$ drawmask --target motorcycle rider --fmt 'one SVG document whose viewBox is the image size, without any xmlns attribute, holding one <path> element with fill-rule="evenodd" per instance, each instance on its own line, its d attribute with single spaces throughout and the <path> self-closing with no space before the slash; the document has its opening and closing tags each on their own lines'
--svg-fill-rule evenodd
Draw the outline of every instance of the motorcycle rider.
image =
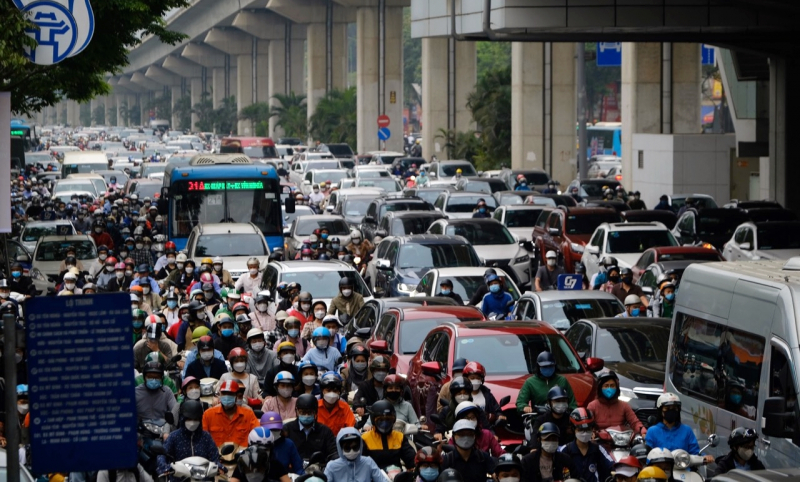
<svg viewBox="0 0 800 482">
<path fill-rule="evenodd" d="M 682 449 L 693 455 L 700 455 L 700 449 L 696 438 L 691 428 L 681 423 L 681 402 L 679 397 L 673 393 L 668 392 L 661 395 L 657 400 L 657 407 L 661 421 L 648 429 L 646 439 L 647 446 L 665 448 L 669 450 Z M 706 459 L 709 463 L 714 462 L 713 456 L 707 454 Z"/>
<path fill-rule="evenodd" d="M 465 482 L 486 482 L 486 474 L 494 472 L 494 462 L 491 456 L 475 446 L 476 436 L 476 424 L 467 419 L 457 420 L 453 427 L 453 437 L 456 450 L 443 455 L 442 469 L 453 468 L 460 472 Z"/>
<path fill-rule="evenodd" d="M 513 454 L 504 454 L 498 458 L 492 478 L 493 482 L 519 482 L 523 471 L 522 466 L 517 456 Z"/>
<path fill-rule="evenodd" d="M 398 419 L 408 424 L 418 424 L 419 420 L 411 403 L 403 399 L 403 394 L 406 388 L 405 383 L 405 379 L 399 375 L 394 374 L 386 376 L 383 383 L 384 393 L 384 398 L 392 404 L 397 418 Z"/>
<path fill-rule="evenodd" d="M 351 241 L 347 247 L 348 252 L 351 253 L 353 257 L 360 257 L 363 263 L 367 261 L 367 255 L 374 250 L 374 245 L 369 240 L 363 239 L 362 234 L 358 229 L 351 231 Z"/>
<path fill-rule="evenodd" d="M 650 317 L 659 317 L 672 318 L 675 304 L 675 292 L 676 286 L 664 275 L 660 276 L 664 276 L 664 280 L 659 284 L 659 296 L 653 296 L 647 308 L 647 315 Z"/>
<path fill-rule="evenodd" d="M 271 296 L 269 291 L 265 290 L 257 293 L 254 300 L 254 309 L 249 315 L 253 325 L 262 331 L 267 332 L 274 331 L 276 328 L 276 321 L 274 316 L 269 313 L 269 305 L 271 301 Z"/>
<path fill-rule="evenodd" d="M 535 285 L 536 291 L 557 290 L 558 288 L 558 277 L 563 274 L 566 274 L 565 270 L 561 267 L 557 265 L 558 256 L 555 251 L 551 250 L 546 252 L 546 265 L 539 267 L 535 277 Z"/>
<path fill-rule="evenodd" d="M 336 315 L 326 315 L 322 321 L 322 326 L 327 329 L 328 329 L 331 334 L 329 346 L 338 350 L 341 355 L 346 351 L 346 340 L 340 332 L 343 327 L 341 320 Z"/>
<path fill-rule="evenodd" d="M 639 471 L 642 470 L 642 465 L 637 458 L 632 455 L 628 455 L 627 457 L 623 457 L 617 461 L 611 469 L 614 474 L 614 482 L 636 482 L 636 478 L 639 474 Z"/>
<path fill-rule="evenodd" d="M 472 386 L 471 400 L 485 413 L 490 422 L 494 422 L 497 420 L 505 420 L 505 416 L 502 413 L 502 409 L 489 388 L 484 385 L 486 373 L 485 367 L 481 364 L 475 361 L 471 361 L 465 367 L 463 371 L 463 376 Z"/>
<path fill-rule="evenodd" d="M 631 268 L 622 268 L 620 271 L 620 282 L 615 285 L 611 291 L 611 294 L 617 297 L 621 301 L 626 300 L 628 296 L 635 295 L 640 298 L 641 304 L 646 307 L 648 303 L 647 299 L 641 287 L 633 283 L 633 274 Z"/>
<path fill-rule="evenodd" d="M 611 370 L 597 377 L 597 398 L 589 403 L 587 407 L 593 414 L 597 428 L 601 430 L 609 427 L 627 425 L 636 433 L 644 437 L 647 431 L 628 403 L 619 399 L 621 393 L 619 379 L 615 371 Z"/>
<path fill-rule="evenodd" d="M 439 399 L 448 400 L 451 398 L 450 393 L 450 384 L 452 380 L 463 377 L 463 371 L 469 361 L 464 358 L 456 358 L 453 363 L 451 380 L 443 384 L 442 385 L 439 391 L 439 395 L 436 397 L 437 401 L 436 412 L 441 411 L 443 407 L 440 402 Z M 430 413 L 425 415 L 429 417 Z"/>
<path fill-rule="evenodd" d="M 498 316 L 498 319 L 504 319 L 510 313 L 513 303 L 513 298 L 508 292 L 504 290 L 500 278 L 495 274 L 486 277 L 486 281 L 489 291 L 486 295 L 484 295 L 481 309 L 487 317 L 493 314 Z"/>
<path fill-rule="evenodd" d="M 212 273 L 219 279 L 220 285 L 228 287 L 235 286 L 231 276 L 229 271 L 224 269 L 223 264 L 223 260 L 221 256 L 217 256 L 213 258 L 213 269 Z"/>
<path fill-rule="evenodd" d="M 294 442 L 283 435 L 283 420 L 281 415 L 273 411 L 267 411 L 261 416 L 260 425 L 271 432 L 274 441 L 273 448 L 274 457 L 281 462 L 289 472 L 299 475 L 304 475 L 303 461 Z M 294 411 L 291 416 L 294 417 Z"/>
<path fill-rule="evenodd" d="M 296 415 L 296 398 L 293 397 L 294 387 L 296 383 L 295 377 L 289 371 L 282 371 L 275 376 L 272 384 L 277 394 L 276 396 L 267 396 L 264 401 L 262 408 L 262 412 L 275 412 L 279 413 L 282 419 L 293 419 Z"/>
<path fill-rule="evenodd" d="M 453 283 L 451 279 L 442 278 L 439 283 L 440 287 L 440 291 L 435 296 L 447 297 L 452 299 L 460 305 L 464 304 L 463 300 L 459 294 L 453 291 Z"/>
<path fill-rule="evenodd" d="M 230 479 L 231 482 L 245 482 L 268 481 L 291 482 L 287 469 L 283 463 L 276 458 L 274 452 L 274 439 L 271 431 L 258 425 L 252 429 L 246 437 L 248 446 L 239 456 L 236 467 Z"/>
<path fill-rule="evenodd" d="M 305 339 L 312 339 L 312 335 L 315 329 L 323 326 L 323 321 L 327 312 L 327 304 L 321 300 L 313 300 L 311 311 L 312 315 L 308 318 L 309 322 L 304 325 L 300 336 Z"/>
<path fill-rule="evenodd" d="M 178 461 L 194 456 L 202 457 L 214 463 L 219 463 L 219 452 L 211 435 L 202 429 L 203 407 L 199 400 L 186 400 L 180 407 L 181 422 L 178 429 L 170 434 L 164 444 L 165 455 L 158 455 L 158 474 L 165 475 L 170 471 L 169 460 Z M 180 479 L 170 475 L 169 481 L 178 482 Z"/>
<path fill-rule="evenodd" d="M 304 291 L 299 293 L 296 306 L 293 304 L 291 308 L 286 312 L 290 317 L 294 317 L 300 321 L 301 329 L 304 328 L 305 324 L 311 321 L 313 321 L 314 317 L 312 310 L 313 297 L 310 292 Z"/>
<path fill-rule="evenodd" d="M 278 396 L 277 388 L 274 385 L 274 381 L 277 375 L 282 372 L 289 372 L 294 380 L 296 385 L 299 380 L 299 371 L 295 364 L 296 360 L 296 348 L 294 344 L 288 341 L 281 341 L 276 348 L 278 363 L 269 369 L 264 379 L 265 383 L 264 391 L 266 396 Z M 272 384 L 268 383 L 273 380 Z"/>
<path fill-rule="evenodd" d="M 15 261 L 11 266 L 11 276 L 8 282 L 11 291 L 30 297 L 36 296 L 36 289 L 30 276 L 23 276 L 23 267 L 21 263 Z"/>
<path fill-rule="evenodd" d="M 299 375 L 299 379 L 302 383 L 298 384 L 297 392 L 300 394 L 311 394 L 318 398 L 321 396 L 321 390 L 319 386 L 319 372 L 318 368 L 314 362 L 307 360 L 302 360 L 297 364 L 297 368 Z"/>
<path fill-rule="evenodd" d="M 537 416 L 531 427 L 532 434 L 537 433 L 540 426 L 546 423 L 554 423 L 559 429 L 559 447 L 571 442 L 575 439 L 575 432 L 569 417 L 569 394 L 560 386 L 554 386 L 547 393 L 547 410 Z M 533 438 L 532 443 L 536 444 L 537 440 Z M 534 444 L 534 448 L 538 447 Z"/>
<path fill-rule="evenodd" d="M 227 441 L 243 446 L 248 444 L 247 434 L 254 428 L 259 426 L 259 422 L 251 408 L 237 405 L 236 400 L 240 386 L 236 380 L 228 380 L 221 383 L 218 388 L 220 404 L 205 411 L 203 415 L 203 429 L 209 432 L 218 447 Z"/>
<path fill-rule="evenodd" d="M 144 375 L 145 384 L 135 387 L 135 394 L 138 420 L 159 419 L 164 419 L 167 412 L 172 412 L 177 421 L 177 404 L 172 391 L 163 385 L 164 369 L 163 365 L 159 362 L 154 361 L 146 363 L 142 371 Z"/>
<path fill-rule="evenodd" d="M 336 362 L 340 355 L 339 350 L 330 346 L 331 332 L 326 328 L 320 327 L 313 330 L 312 338 L 315 348 L 308 351 L 303 358 L 304 361 L 310 361 L 316 364 L 321 369 L 332 372 L 335 368 Z"/>
<path fill-rule="evenodd" d="M 350 317 L 354 316 L 365 303 L 362 295 L 354 291 L 354 280 L 346 276 L 339 279 L 339 291 L 336 296 L 332 299 L 330 306 L 328 308 L 327 313 L 331 315 L 339 314 L 340 315 L 344 314 Z"/>
<path fill-rule="evenodd" d="M 332 432 L 336 435 L 345 427 L 351 427 L 355 426 L 356 420 L 350 407 L 345 401 L 341 400 L 342 384 L 341 376 L 331 370 L 321 375 L 319 384 L 322 394 L 318 402 L 317 420 L 330 428 Z"/>
<path fill-rule="evenodd" d="M 380 354 L 371 360 L 370 365 L 370 371 L 372 376 L 360 385 L 354 399 L 354 407 L 357 403 L 356 413 L 361 416 L 365 415 L 365 406 L 371 406 L 379 400 L 384 398 L 384 382 L 388 374 L 390 366 L 388 359 Z"/>
<path fill-rule="evenodd" d="M 215 356 L 214 341 L 211 336 L 203 336 L 197 341 L 196 345 L 199 356 L 193 361 L 189 363 L 185 371 L 185 376 L 193 376 L 199 380 L 206 378 L 213 378 L 220 380 L 224 374 L 229 373 L 225 362 Z"/>
<path fill-rule="evenodd" d="M 731 433 L 728 439 L 728 443 L 731 449 L 727 454 L 716 459 L 716 469 L 713 474 L 712 477 L 726 473 L 731 470 L 736 469 L 749 471 L 758 470 L 764 470 L 765 466 L 757 457 L 754 452 L 756 439 L 758 439 L 758 435 L 753 428 L 737 427 Z"/>
<path fill-rule="evenodd" d="M 370 355 L 369 349 L 362 342 L 356 342 L 349 345 L 346 352 L 348 363 L 346 367 L 342 368 L 340 373 L 343 379 L 343 393 L 348 394 L 348 400 L 352 391 L 353 398 L 360 384 L 366 381 L 369 376 L 368 363 Z"/>
<path fill-rule="evenodd" d="M 456 421 L 464 419 L 468 420 L 476 424 L 476 447 L 481 450 L 490 454 L 495 457 L 501 456 L 506 453 L 499 443 L 494 434 L 489 430 L 481 425 L 481 419 L 485 419 L 485 416 L 481 409 L 471 401 L 465 401 L 458 404 L 455 411 L 456 417 Z M 448 443 L 453 446 L 452 438 Z"/>
<path fill-rule="evenodd" d="M 413 473 L 411 472 L 414 482 L 436 482 L 439 476 L 442 462 L 441 450 L 435 447 L 423 447 L 415 454 L 414 467 Z M 400 474 L 394 480 L 400 482 Z M 409 478 L 403 478 L 402 480 L 411 482 Z"/>
<path fill-rule="evenodd" d="M 663 448 L 654 448 L 647 454 L 647 466 L 656 467 L 664 471 L 668 481 L 674 482 L 673 474 L 674 462 L 675 464 L 674 457 L 670 450 Z"/>
<path fill-rule="evenodd" d="M 567 392 L 569 401 L 569 409 L 574 410 L 577 406 L 572 389 L 566 378 L 560 375 L 556 374 L 556 368 L 555 358 L 552 353 L 548 351 L 544 351 L 537 356 L 537 365 L 539 369 L 535 375 L 531 376 L 525 381 L 516 401 L 517 410 L 524 413 L 528 413 L 532 412 L 532 406 L 537 405 L 544 405 L 547 401 L 547 394 L 550 388 L 557 385 L 564 389 Z"/>
<path fill-rule="evenodd" d="M 364 444 L 361 437 L 356 429 L 348 427 L 342 430 L 336 439 L 336 448 L 340 457 L 328 463 L 325 469 L 326 482 L 385 482 L 387 478 L 373 459 L 362 454 Z"/>
<path fill-rule="evenodd" d="M 400 467 L 402 461 L 407 469 L 413 469 L 416 454 L 402 432 L 392 430 L 397 419 L 394 405 L 389 400 L 381 400 L 370 406 L 370 414 L 373 428 L 362 435 L 364 446 L 363 454 L 371 457 L 381 469 L 385 470 L 389 466 L 394 465 Z"/>
<path fill-rule="evenodd" d="M 569 455 L 558 451 L 558 441 L 560 434 L 558 427 L 551 423 L 544 423 L 535 435 L 541 450 L 536 450 L 524 456 L 521 460 L 523 471 L 523 480 L 532 482 L 565 481 L 575 477 L 576 469 Z"/>
<path fill-rule="evenodd" d="M 641 300 L 638 296 L 634 294 L 630 294 L 625 297 L 624 303 L 625 307 L 625 311 L 615 316 L 616 317 L 624 318 L 643 317 L 646 309 L 642 305 Z"/>
<path fill-rule="evenodd" d="M 270 369 L 279 364 L 276 352 L 270 349 L 266 349 L 266 343 L 264 334 L 259 328 L 251 328 L 247 333 L 247 351 L 248 355 L 247 366 L 247 371 L 255 376 L 260 380 L 264 380 Z"/>
<path fill-rule="evenodd" d="M 238 348 L 244 351 L 246 344 L 239 336 L 236 336 L 236 328 L 234 320 L 230 316 L 223 314 L 217 319 L 219 320 L 216 325 L 218 328 L 218 335 L 215 339 L 215 348 L 218 349 L 226 358 L 233 349 Z"/>
<path fill-rule="evenodd" d="M 244 386 L 244 399 L 260 400 L 260 387 L 258 378 L 254 375 L 246 372 L 248 355 L 246 351 L 242 348 L 237 347 L 232 349 L 228 354 L 228 360 L 232 370 L 222 375 L 219 380 L 220 384 L 228 380 L 234 380 L 238 382 L 240 386 Z"/>
<path fill-rule="evenodd" d="M 585 408 L 579 407 L 570 414 L 570 421 L 575 431 L 575 440 L 562 447 L 560 452 L 569 455 L 576 469 L 575 475 L 580 479 L 586 482 L 604 482 L 611 476 L 611 470 L 615 460 L 603 447 L 592 441 L 593 433 L 595 426 L 593 413 Z"/>
<path fill-rule="evenodd" d="M 292 440 L 297 447 L 301 457 L 305 460 L 309 460 L 314 453 L 321 452 L 327 461 L 334 458 L 337 452 L 337 445 L 336 440 L 331 429 L 317 421 L 318 400 L 311 394 L 303 394 L 298 397 L 296 403 L 296 419 L 284 423 L 283 430 L 287 437 Z M 341 431 L 352 430 L 348 428 Z"/>
<path fill-rule="evenodd" d="M 191 341 L 188 339 L 187 332 L 191 333 L 196 328 L 202 326 L 211 327 L 207 320 L 207 315 L 206 306 L 202 301 L 192 300 L 188 305 L 188 320 L 182 320 L 177 332 L 175 339 L 176 342 L 179 347 L 185 346 L 187 349 L 191 347 Z"/>
</svg>

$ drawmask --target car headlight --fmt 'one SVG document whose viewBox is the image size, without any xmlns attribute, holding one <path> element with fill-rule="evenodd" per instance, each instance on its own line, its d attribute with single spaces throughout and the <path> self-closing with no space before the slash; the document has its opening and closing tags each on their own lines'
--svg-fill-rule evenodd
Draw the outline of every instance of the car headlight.
<svg viewBox="0 0 800 482">
<path fill-rule="evenodd" d="M 48 281 L 46 277 L 42 274 L 40 270 L 36 268 L 32 268 L 29 272 L 30 273 L 30 277 L 37 280 L 37 281 L 46 282 Z"/>
<path fill-rule="evenodd" d="M 623 401 L 627 402 L 632 399 L 638 399 L 638 397 L 634 391 L 629 388 L 621 387 L 620 388 L 620 394 L 619 399 Z"/>
<path fill-rule="evenodd" d="M 573 252 L 582 254 L 584 251 L 584 246 L 577 243 L 570 243 L 570 247 Z"/>
<path fill-rule="evenodd" d="M 417 285 L 413 285 L 404 283 L 398 283 L 398 290 L 402 292 L 409 293 L 415 291 Z"/>
<path fill-rule="evenodd" d="M 518 257 L 513 261 L 516 263 L 520 263 L 529 262 L 530 260 L 530 256 L 526 254 L 520 257 Z"/>
<path fill-rule="evenodd" d="M 690 466 L 691 460 L 690 454 L 684 450 L 680 449 L 677 449 L 672 451 L 674 459 L 674 466 L 676 469 L 685 470 Z"/>
</svg>

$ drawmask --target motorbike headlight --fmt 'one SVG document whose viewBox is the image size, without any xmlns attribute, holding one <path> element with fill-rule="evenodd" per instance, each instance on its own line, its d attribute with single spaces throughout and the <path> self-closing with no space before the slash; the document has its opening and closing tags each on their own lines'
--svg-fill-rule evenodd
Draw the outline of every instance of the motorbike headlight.
<svg viewBox="0 0 800 482">
<path fill-rule="evenodd" d="M 529 262 L 530 260 L 530 256 L 526 254 L 520 257 L 515 258 L 515 263 L 520 263 Z"/>
<path fill-rule="evenodd" d="M 674 464 L 675 468 L 682 470 L 689 468 L 691 462 L 691 458 L 689 453 L 681 449 L 677 449 L 672 451 L 674 459 Z"/>
<path fill-rule="evenodd" d="M 41 272 L 38 268 L 33 268 L 29 270 L 30 276 L 30 277 L 37 280 L 38 281 L 43 282 L 47 282 L 48 280 L 47 279 Z"/>
<path fill-rule="evenodd" d="M 412 293 L 416 289 L 416 285 L 413 285 L 405 283 L 398 283 L 398 290 L 402 292 L 408 293 Z"/>
<path fill-rule="evenodd" d="M 608 430 L 608 431 L 612 438 L 614 446 L 620 447 L 629 445 L 631 439 L 632 431 L 616 431 Z"/>
<path fill-rule="evenodd" d="M 192 479 L 201 480 L 207 476 L 207 469 L 206 467 L 194 465 L 195 466 L 191 466 L 190 472 Z"/>
<path fill-rule="evenodd" d="M 584 251 L 584 246 L 577 243 L 570 243 L 570 247 L 573 252 L 582 254 Z"/>
<path fill-rule="evenodd" d="M 201 384 L 201 396 L 212 396 L 214 393 L 214 386 L 216 386 L 212 383 L 213 384 Z"/>
</svg>

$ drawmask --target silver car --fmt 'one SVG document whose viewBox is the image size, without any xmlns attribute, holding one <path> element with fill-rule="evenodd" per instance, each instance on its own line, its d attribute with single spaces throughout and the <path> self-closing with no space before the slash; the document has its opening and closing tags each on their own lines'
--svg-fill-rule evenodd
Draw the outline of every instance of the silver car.
<svg viewBox="0 0 800 482">
<path fill-rule="evenodd" d="M 299 252 L 303 243 L 317 229 L 327 228 L 329 232 L 329 237 L 338 237 L 342 246 L 347 246 L 350 242 L 351 235 L 349 227 L 345 220 L 342 216 L 332 215 L 307 215 L 303 216 L 297 216 L 293 222 L 286 240 L 287 254 L 287 259 L 293 259 Z"/>
<path fill-rule="evenodd" d="M 459 267 L 455 268 L 433 268 L 424 275 L 412 296 L 435 296 L 440 290 L 440 283 L 445 280 L 453 282 L 453 291 L 460 296 L 466 305 L 481 286 L 485 284 L 484 275 L 487 268 L 481 267 Z M 505 279 L 505 290 L 509 292 L 515 301 L 519 299 L 522 293 L 508 274 L 500 268 L 496 268 L 498 276 Z"/>
<path fill-rule="evenodd" d="M 724 246 L 721 254 L 729 261 L 745 261 L 765 259 L 780 259 L 787 260 L 796 256 L 800 256 L 800 221 L 773 221 L 756 223 L 750 222 L 744 223 L 737 227 L 732 237 Z"/>
<path fill-rule="evenodd" d="M 563 291 L 552 290 L 540 292 L 526 292 L 518 301 L 512 313 L 513 320 L 539 320 L 547 322 L 557 329 L 564 331 L 577 321 L 584 318 L 602 318 L 613 317 L 624 311 L 624 306 L 614 295 L 605 292 L 590 290 L 575 290 Z"/>
</svg>

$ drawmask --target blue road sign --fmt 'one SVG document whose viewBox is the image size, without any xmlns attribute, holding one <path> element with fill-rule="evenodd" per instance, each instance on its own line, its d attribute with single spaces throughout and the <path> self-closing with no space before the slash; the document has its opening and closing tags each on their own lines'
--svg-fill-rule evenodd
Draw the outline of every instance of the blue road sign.
<svg viewBox="0 0 800 482">
<path fill-rule="evenodd" d="M 378 136 L 379 140 L 384 141 L 388 140 L 391 136 L 391 134 L 390 129 L 386 127 L 383 127 L 378 129 Z"/>
<path fill-rule="evenodd" d="M 598 42 L 596 48 L 596 65 L 599 67 L 619 67 L 622 63 L 622 42 Z"/>
<path fill-rule="evenodd" d="M 714 47 L 709 45 L 703 44 L 701 47 L 702 65 L 715 65 L 715 52 Z"/>
<path fill-rule="evenodd" d="M 36 297 L 26 302 L 30 411 L 30 436 L 33 473 L 81 472 L 134 467 L 137 462 L 137 415 L 134 389 L 133 342 L 129 294 L 124 293 L 59 297 Z"/>
<path fill-rule="evenodd" d="M 562 274 L 558 276 L 557 282 L 557 286 L 558 290 L 579 290 L 583 289 L 582 278 L 579 274 Z"/>
</svg>

